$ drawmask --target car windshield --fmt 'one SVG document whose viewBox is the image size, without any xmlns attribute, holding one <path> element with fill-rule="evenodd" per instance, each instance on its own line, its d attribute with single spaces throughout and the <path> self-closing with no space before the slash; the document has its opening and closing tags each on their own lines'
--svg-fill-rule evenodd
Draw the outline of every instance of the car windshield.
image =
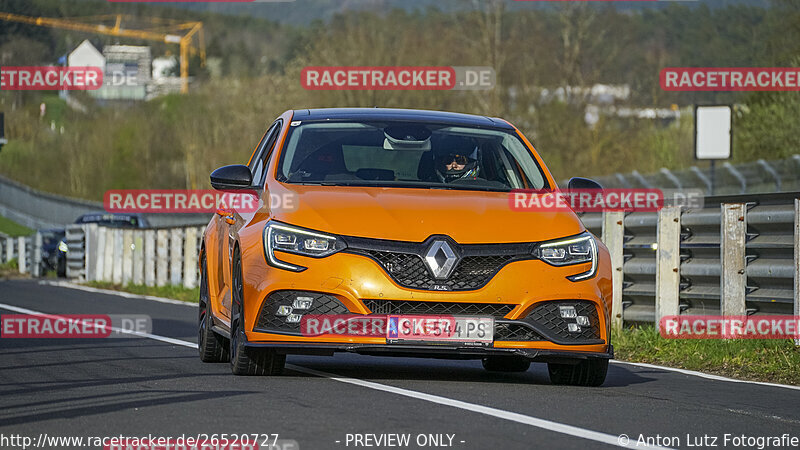
<svg viewBox="0 0 800 450">
<path fill-rule="evenodd" d="M 540 189 L 549 188 L 543 172 L 528 149 L 515 134 L 500 130 L 448 125 L 404 122 L 307 122 L 293 125 L 280 161 L 277 180 L 290 183 L 341 186 L 371 186 L 503 191 L 514 189 Z"/>
</svg>

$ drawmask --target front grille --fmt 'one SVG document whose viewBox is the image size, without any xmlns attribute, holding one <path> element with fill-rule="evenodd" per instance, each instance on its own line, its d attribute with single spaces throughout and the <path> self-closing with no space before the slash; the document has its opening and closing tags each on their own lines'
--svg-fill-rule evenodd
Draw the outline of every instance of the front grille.
<svg viewBox="0 0 800 450">
<path fill-rule="evenodd" d="M 533 308 L 529 314 L 521 320 L 529 323 L 537 330 L 548 339 L 558 343 L 579 344 L 600 343 L 601 341 L 598 312 L 594 302 L 579 300 L 571 300 L 567 301 L 551 301 L 543 302 Z M 575 306 L 577 315 L 589 317 L 590 326 L 581 328 L 580 332 L 568 332 L 568 323 L 576 323 L 576 319 L 565 319 L 561 317 L 558 306 Z"/>
<path fill-rule="evenodd" d="M 419 255 L 386 251 L 366 250 L 362 252 L 377 261 L 392 278 L 400 285 L 404 287 L 425 290 L 449 290 L 457 291 L 462 290 L 475 290 L 486 284 L 502 267 L 516 257 L 511 255 L 465 256 L 457 264 L 449 278 L 442 280 L 434 278 L 428 270 L 423 260 Z"/>
<path fill-rule="evenodd" d="M 460 315 L 492 317 L 499 319 L 503 318 L 513 310 L 515 305 L 507 304 L 468 303 L 446 302 L 410 301 L 392 300 L 364 300 L 365 306 L 374 314 L 411 315 Z"/>
<path fill-rule="evenodd" d="M 300 333 L 300 323 L 286 323 L 286 317 L 280 317 L 275 315 L 279 306 L 291 306 L 297 296 L 312 297 L 313 301 L 312 306 L 309 310 L 297 311 L 297 313 L 306 315 L 341 314 L 348 314 L 349 310 L 335 297 L 321 293 L 304 291 L 291 290 L 275 291 L 267 297 L 263 303 L 259 317 L 255 327 L 254 331 L 274 331 L 288 333 Z"/>
<path fill-rule="evenodd" d="M 526 325 L 516 323 L 500 322 L 496 322 L 494 338 L 495 341 L 542 341 L 544 338 Z"/>
</svg>

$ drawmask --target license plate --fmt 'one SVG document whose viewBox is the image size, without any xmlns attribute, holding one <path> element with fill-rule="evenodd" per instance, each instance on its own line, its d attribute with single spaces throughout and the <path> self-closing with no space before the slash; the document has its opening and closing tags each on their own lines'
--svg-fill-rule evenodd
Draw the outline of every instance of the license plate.
<svg viewBox="0 0 800 450">
<path fill-rule="evenodd" d="M 439 316 L 388 315 L 387 340 L 393 341 L 455 342 L 479 344 L 484 345 L 493 343 L 494 317 Z"/>
</svg>

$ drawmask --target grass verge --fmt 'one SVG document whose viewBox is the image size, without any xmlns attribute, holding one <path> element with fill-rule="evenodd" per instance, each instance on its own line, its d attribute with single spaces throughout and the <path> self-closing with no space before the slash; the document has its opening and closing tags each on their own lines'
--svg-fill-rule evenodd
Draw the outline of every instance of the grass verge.
<svg viewBox="0 0 800 450">
<path fill-rule="evenodd" d="M 11 220 L 0 215 L 0 233 L 2 233 L 12 237 L 24 236 L 28 236 L 34 233 L 34 230 L 30 229 Z"/>
<path fill-rule="evenodd" d="M 628 328 L 612 335 L 616 359 L 625 361 L 649 363 L 704 372 L 740 379 L 796 385 L 800 385 L 800 347 L 795 347 L 792 340 L 765 340 L 749 339 L 729 340 L 663 339 L 653 326 L 643 326 L 636 328 Z"/>
<path fill-rule="evenodd" d="M 107 282 L 92 281 L 85 284 L 88 286 L 97 288 L 127 292 L 140 295 L 146 295 L 169 298 L 183 301 L 191 303 L 197 303 L 199 296 L 199 288 L 188 289 L 181 286 L 175 286 L 169 285 L 160 287 L 156 286 L 152 286 L 128 284 L 124 286 Z"/>
</svg>

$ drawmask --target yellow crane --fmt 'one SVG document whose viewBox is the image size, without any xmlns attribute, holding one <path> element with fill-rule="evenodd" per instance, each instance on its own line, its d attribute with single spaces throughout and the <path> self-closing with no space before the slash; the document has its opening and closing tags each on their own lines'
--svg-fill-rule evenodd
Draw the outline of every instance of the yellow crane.
<svg viewBox="0 0 800 450">
<path fill-rule="evenodd" d="M 75 18 L 55 18 L 33 17 L 4 12 L 0 12 L 0 20 L 54 28 L 146 40 L 156 41 L 180 45 L 180 65 L 181 93 L 188 93 L 189 61 L 190 54 L 198 54 L 204 67 L 206 57 L 202 22 L 183 22 L 175 20 L 159 18 L 137 18 L 129 15 L 119 14 L 104 15 Z M 123 23 L 133 22 L 137 20 L 150 22 L 148 26 L 143 29 L 126 28 Z M 193 44 L 196 37 L 197 45 Z"/>
</svg>

